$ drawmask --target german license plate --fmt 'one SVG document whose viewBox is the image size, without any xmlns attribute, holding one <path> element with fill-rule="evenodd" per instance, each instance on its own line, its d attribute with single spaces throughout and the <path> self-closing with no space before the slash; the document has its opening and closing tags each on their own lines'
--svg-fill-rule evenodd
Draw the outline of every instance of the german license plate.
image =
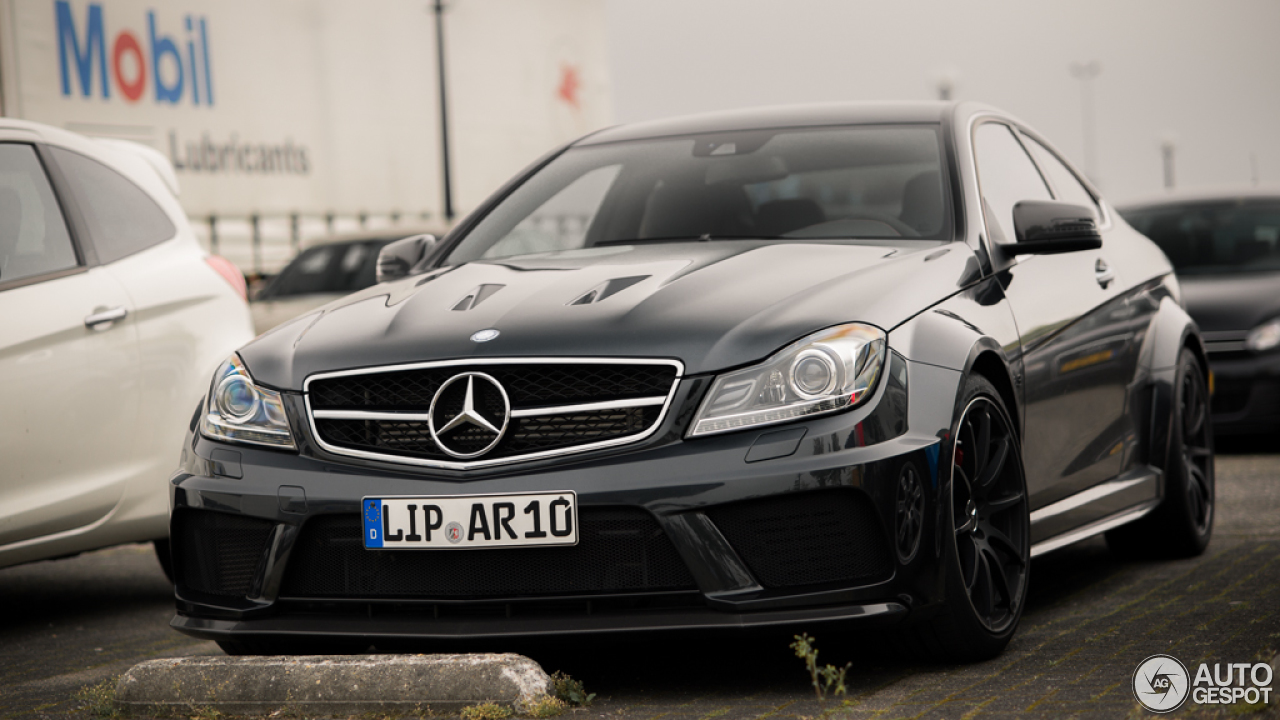
<svg viewBox="0 0 1280 720">
<path fill-rule="evenodd" d="M 366 497 L 362 500 L 363 542 L 367 549 L 438 549 L 576 545 L 578 541 L 577 505 L 575 492 L 565 491 L 556 493 L 405 497 Z"/>
</svg>

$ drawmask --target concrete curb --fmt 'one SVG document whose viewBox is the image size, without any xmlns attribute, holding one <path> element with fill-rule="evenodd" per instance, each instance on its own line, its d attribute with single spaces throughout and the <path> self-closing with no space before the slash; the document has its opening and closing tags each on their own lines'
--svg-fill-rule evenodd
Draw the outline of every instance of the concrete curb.
<svg viewBox="0 0 1280 720">
<path fill-rule="evenodd" d="M 385 655 L 249 657 L 201 656 L 147 661 L 134 666 L 119 679 L 115 703 L 127 711 L 175 711 L 207 707 L 229 714 L 262 714 L 285 708 L 296 712 L 344 715 L 377 712 L 447 712 L 487 701 L 517 708 L 552 692 L 551 679 L 535 661 L 517 654 L 458 654 L 450 655 Z"/>
</svg>

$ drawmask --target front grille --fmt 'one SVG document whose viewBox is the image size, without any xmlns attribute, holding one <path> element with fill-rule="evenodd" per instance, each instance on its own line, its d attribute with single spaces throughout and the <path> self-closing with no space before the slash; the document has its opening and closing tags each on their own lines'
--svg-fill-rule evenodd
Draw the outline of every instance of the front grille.
<svg viewBox="0 0 1280 720">
<path fill-rule="evenodd" d="M 177 584 L 183 588 L 215 596 L 242 597 L 248 595 L 264 555 L 274 524 L 270 520 L 199 510 L 181 508 L 175 510 L 171 524 L 172 550 L 176 560 Z"/>
<path fill-rule="evenodd" d="M 432 437 L 426 417 L 440 388 L 462 372 L 482 372 L 500 383 L 509 399 L 512 418 L 498 443 L 473 461 L 513 459 L 542 452 L 582 449 L 642 436 L 659 422 L 679 371 L 673 363 L 573 363 L 523 363 L 438 366 L 313 379 L 308 385 L 309 404 L 319 439 L 333 452 L 353 451 L 438 464 L 455 463 L 460 456 L 447 454 Z M 450 430 L 447 440 L 452 450 L 463 455 L 481 452 L 493 442 L 493 433 L 472 424 Z M 477 394 L 477 409 L 497 426 L 501 424 L 502 400 Z M 396 414 L 413 414 L 417 417 L 401 418 Z"/>
<path fill-rule="evenodd" d="M 706 513 L 762 585 L 767 588 L 782 588 L 836 582 L 867 584 L 887 579 L 892 571 L 892 559 L 884 531 L 869 498 L 857 490 L 839 489 L 810 492 L 738 502 L 713 508 Z"/>
<path fill-rule="evenodd" d="M 1230 414 L 1244 410 L 1248 403 L 1252 385 L 1249 380 L 1240 380 L 1217 378 L 1214 384 L 1214 392 L 1211 399 L 1211 411 L 1216 414 Z"/>
<path fill-rule="evenodd" d="M 330 515 L 313 518 L 305 524 L 290 557 L 281 595 L 290 598 L 355 598 L 472 599 L 562 595 L 652 592 L 696 589 L 695 581 L 652 515 L 638 508 L 583 508 L 579 508 L 579 544 L 571 547 L 539 547 L 460 550 L 366 550 L 362 544 L 359 515 Z"/>
</svg>

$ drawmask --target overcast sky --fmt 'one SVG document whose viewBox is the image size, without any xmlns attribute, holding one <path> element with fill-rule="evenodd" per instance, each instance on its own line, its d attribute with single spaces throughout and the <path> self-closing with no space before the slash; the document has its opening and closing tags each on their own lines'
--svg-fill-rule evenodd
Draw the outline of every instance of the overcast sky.
<svg viewBox="0 0 1280 720">
<path fill-rule="evenodd" d="M 1093 84 L 1097 144 L 1095 179 L 1113 202 L 1162 192 L 1161 143 L 1174 141 L 1177 186 L 1250 185 L 1255 164 L 1262 184 L 1280 188 L 1280 0 L 1048 0 L 1044 1 L 844 0 L 607 0 L 614 111 L 619 122 L 737 107 L 838 100 L 938 98 L 938 83 L 950 79 L 954 99 L 983 101 L 1013 113 L 1050 138 L 1078 167 L 1085 168 L 1081 82 L 1071 76 L 1071 63 L 1097 62 L 1101 70 Z"/>
</svg>

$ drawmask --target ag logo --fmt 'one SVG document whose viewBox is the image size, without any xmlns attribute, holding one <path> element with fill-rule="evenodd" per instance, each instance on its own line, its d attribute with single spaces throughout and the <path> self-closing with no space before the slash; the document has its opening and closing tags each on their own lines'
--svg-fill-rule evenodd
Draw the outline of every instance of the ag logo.
<svg viewBox="0 0 1280 720">
<path fill-rule="evenodd" d="M 1147 709 L 1155 713 L 1168 713 L 1181 707 L 1189 695 L 1190 685 L 1190 676 L 1185 666 L 1177 659 L 1169 655 L 1159 654 L 1147 658 L 1135 670 L 1132 680 L 1132 688 L 1136 699 Z"/>
</svg>

